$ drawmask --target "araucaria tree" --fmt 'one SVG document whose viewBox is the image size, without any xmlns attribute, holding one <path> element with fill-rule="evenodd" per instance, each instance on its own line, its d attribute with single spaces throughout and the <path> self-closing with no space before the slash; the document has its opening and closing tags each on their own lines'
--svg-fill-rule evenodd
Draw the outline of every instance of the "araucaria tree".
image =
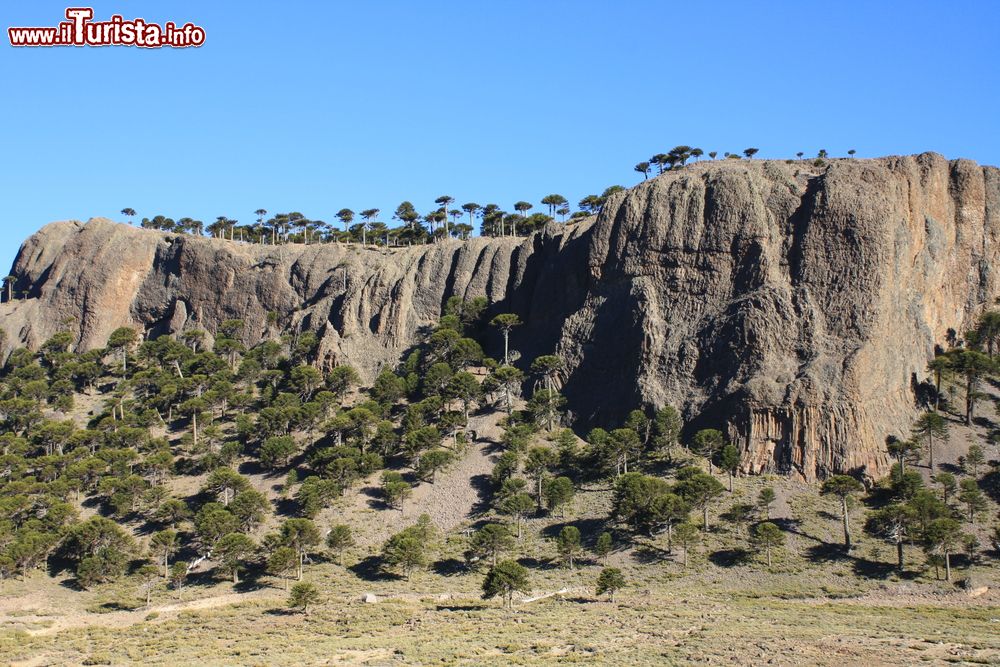
<svg viewBox="0 0 1000 667">
<path fill-rule="evenodd" d="M 611 603 L 615 602 L 616 593 L 626 586 L 625 578 L 619 568 L 606 568 L 601 571 L 597 581 L 595 593 L 599 596 L 608 593 Z"/>
<path fill-rule="evenodd" d="M 309 607 L 318 604 L 320 597 L 319 589 L 313 584 L 309 582 L 299 582 L 293 586 L 289 595 L 287 602 L 289 608 L 296 609 L 304 615 L 308 615 Z"/>
<path fill-rule="evenodd" d="M 733 479 L 738 470 L 741 460 L 739 452 L 735 445 L 729 444 L 724 446 L 720 453 L 719 460 L 720 467 L 726 471 L 728 475 L 728 480 L 729 492 L 733 493 Z"/>
<path fill-rule="evenodd" d="M 344 226 L 345 236 L 349 231 L 350 226 L 353 221 L 355 215 L 354 211 L 348 208 L 344 208 L 337 212 L 336 216 Z"/>
<path fill-rule="evenodd" d="M 513 594 L 519 592 L 526 594 L 530 591 L 528 573 L 526 568 L 514 561 L 504 560 L 489 569 L 482 586 L 484 600 L 499 597 L 503 600 L 504 607 L 509 609 L 513 607 Z"/>
<path fill-rule="evenodd" d="M 318 529 L 312 521 L 308 519 L 295 518 L 286 520 L 282 526 L 280 539 L 283 545 L 293 549 L 297 557 L 297 578 L 301 581 L 303 574 L 303 565 L 309 551 L 321 542 L 321 537 Z"/>
<path fill-rule="evenodd" d="M 765 521 L 770 520 L 770 509 L 776 499 L 776 493 L 772 487 L 764 487 L 759 491 L 757 502 L 757 506 L 763 513 Z"/>
<path fill-rule="evenodd" d="M 767 566 L 771 568 L 772 562 L 772 550 L 781 546 L 784 542 L 784 535 L 780 529 L 774 524 L 770 522 L 763 522 L 754 527 L 751 534 L 754 546 L 765 553 Z"/>
<path fill-rule="evenodd" d="M 559 533 L 557 541 L 557 546 L 560 556 L 570 569 L 573 569 L 575 559 L 581 550 L 581 535 L 579 529 L 574 526 L 565 526 Z"/>
<path fill-rule="evenodd" d="M 712 476 L 695 467 L 687 467 L 678 472 L 678 478 L 677 493 L 693 507 L 702 511 L 703 519 L 703 529 L 706 533 L 709 529 L 709 508 L 712 502 L 724 492 L 725 487 Z"/>
<path fill-rule="evenodd" d="M 708 460 L 709 466 L 709 473 L 714 472 L 713 467 L 713 462 L 716 455 L 725 445 L 725 437 L 723 433 L 716 429 L 702 429 L 695 434 L 692 444 L 695 451 L 703 456 Z"/>
<path fill-rule="evenodd" d="M 822 488 L 822 494 L 834 495 L 839 498 L 841 505 L 844 540 L 844 550 L 849 552 L 851 548 L 849 504 L 854 494 L 863 490 L 863 485 L 855 478 L 845 475 L 835 475 L 824 482 Z"/>
<path fill-rule="evenodd" d="M 332 526 L 327 535 L 326 541 L 326 545 L 336 557 L 339 564 L 343 567 L 343 557 L 345 552 L 355 544 L 350 527 L 346 525 L 341 524 Z"/>
<path fill-rule="evenodd" d="M 510 364 L 509 346 L 509 338 L 510 332 L 513 328 L 522 324 L 521 320 L 516 314 L 508 313 L 496 315 L 491 322 L 491 325 L 500 329 L 503 335 L 504 341 L 504 365 L 507 366 Z"/>
<path fill-rule="evenodd" d="M 470 540 L 469 555 L 475 558 L 488 558 L 492 566 L 496 566 L 501 554 L 514 548 L 515 542 L 514 537 L 506 526 L 490 523 L 475 532 Z"/>
<path fill-rule="evenodd" d="M 387 565 L 402 569 L 408 581 L 414 571 L 426 565 L 428 556 L 429 542 L 433 535 L 434 530 L 428 515 L 424 514 L 420 518 L 417 523 L 392 536 L 384 545 L 382 553 L 383 562 Z"/>
<path fill-rule="evenodd" d="M 997 371 L 997 365 L 989 356 L 976 350 L 964 348 L 959 348 L 949 352 L 951 369 L 965 380 L 965 422 L 967 426 L 971 426 L 973 421 L 976 402 L 980 397 L 979 387 L 983 377 Z"/>
<path fill-rule="evenodd" d="M 910 539 L 912 528 L 917 521 L 917 513 L 909 503 L 893 503 L 879 510 L 870 516 L 866 524 L 868 531 L 880 536 L 894 544 L 897 552 L 897 566 L 900 572 L 904 567 L 904 546 Z"/>
<path fill-rule="evenodd" d="M 929 467 L 933 474 L 935 466 L 934 459 L 934 444 L 936 439 L 942 439 L 947 436 L 948 430 L 948 422 L 939 412 L 926 412 L 918 419 L 913 428 L 913 433 L 915 437 L 924 439 L 927 444 Z"/>
<path fill-rule="evenodd" d="M 454 198 L 448 195 L 443 195 L 435 199 L 435 203 L 439 205 L 444 212 L 447 213 L 448 207 L 455 201 Z M 448 238 L 448 220 L 447 215 L 441 216 L 445 226 L 445 237 Z"/>
<path fill-rule="evenodd" d="M 690 523 L 683 523 L 678 525 L 674 532 L 674 539 L 680 545 L 683 550 L 683 559 L 682 561 L 684 569 L 688 566 L 690 549 L 698 540 L 700 536 L 697 527 Z"/>
<path fill-rule="evenodd" d="M 129 353 L 131 349 L 136 343 L 138 336 L 135 330 L 129 327 L 121 327 L 112 332 L 109 337 L 107 345 L 110 350 L 115 351 L 121 355 L 123 373 L 127 372 L 128 366 L 127 362 Z"/>
<path fill-rule="evenodd" d="M 947 581 L 951 581 L 951 565 L 950 556 L 957 550 L 961 535 L 961 528 L 958 521 L 949 517 L 944 517 L 933 520 L 924 531 L 925 547 L 929 554 L 943 557 Z"/>
</svg>

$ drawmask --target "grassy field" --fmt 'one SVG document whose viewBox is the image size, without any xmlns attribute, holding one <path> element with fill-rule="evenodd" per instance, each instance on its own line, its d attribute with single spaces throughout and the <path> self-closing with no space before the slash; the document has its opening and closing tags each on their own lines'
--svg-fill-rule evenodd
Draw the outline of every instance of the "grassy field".
<svg viewBox="0 0 1000 667">
<path fill-rule="evenodd" d="M 566 663 L 655 665 L 700 662 L 723 664 L 905 665 L 946 662 L 996 664 L 1000 659 L 999 608 L 985 601 L 976 604 L 952 594 L 925 602 L 905 594 L 881 596 L 881 603 L 870 598 L 787 597 L 751 591 L 725 591 L 661 584 L 651 591 L 630 591 L 614 604 L 573 593 L 522 605 L 510 612 L 471 596 L 406 596 L 368 604 L 330 592 L 325 602 L 307 616 L 286 612 L 277 596 L 215 610 L 185 611 L 120 627 L 75 628 L 48 635 L 6 631 L 0 641 L 0 655 L 14 664 L 200 664 L 204 665 L 261 664 L 562 664 Z"/>
<path fill-rule="evenodd" d="M 986 556 L 973 565 L 956 556 L 956 578 L 972 577 L 990 590 L 975 597 L 934 576 L 916 547 L 907 551 L 912 563 L 901 576 L 892 569 L 893 547 L 858 531 L 856 549 L 846 557 L 835 547 L 840 529 L 834 500 L 816 495 L 814 487 L 785 480 L 739 479 L 735 493 L 718 505 L 716 515 L 733 502 L 746 501 L 766 482 L 779 490 L 774 516 L 784 518 L 788 540 L 769 569 L 748 550 L 742 530 L 715 517 L 716 528 L 691 550 L 689 568 L 682 567 L 679 549 L 668 555 L 663 536 L 620 544 L 609 563 L 624 570 L 629 586 L 614 603 L 594 596 L 594 584 L 601 565 L 588 557 L 575 571 L 556 565 L 553 537 L 565 522 L 580 526 L 586 535 L 596 534 L 607 514 L 608 492 L 600 489 L 582 490 L 567 517 L 531 520 L 515 556 L 531 568 L 532 597 L 557 593 L 537 601 L 518 600 L 512 612 L 478 596 L 484 570 L 467 568 L 462 557 L 466 542 L 460 527 L 438 538 L 432 564 L 409 581 L 375 567 L 376 545 L 360 546 L 349 555 L 344 567 L 322 557 L 306 568 L 306 578 L 322 590 L 323 601 L 307 616 L 286 610 L 283 583 L 265 575 L 234 586 L 207 574 L 179 592 L 158 589 L 148 610 L 134 581 L 127 579 L 86 592 L 70 590 L 70 580 L 43 576 L 4 582 L 0 660 L 17 665 L 109 664 L 214 665 L 329 664 L 689 664 L 808 664 L 827 665 L 1000 664 L 1000 598 L 995 561 Z M 355 503 L 350 496 L 337 502 L 348 513 Z M 364 593 L 376 594 L 378 603 L 362 603 Z"/>
<path fill-rule="evenodd" d="M 973 562 L 961 554 L 954 555 L 955 580 L 972 579 L 973 593 L 937 578 L 918 545 L 907 546 L 905 571 L 896 572 L 894 546 L 861 530 L 866 507 L 860 501 L 853 509 L 855 549 L 843 554 L 839 501 L 819 494 L 817 486 L 783 477 L 742 478 L 711 509 L 712 529 L 691 548 L 685 568 L 680 547 L 668 552 L 665 536 L 636 537 L 609 523 L 610 480 L 582 485 L 569 509 L 531 519 L 511 556 L 530 569 L 532 593 L 517 598 L 513 611 L 479 597 L 485 568 L 470 567 L 464 559 L 469 530 L 497 518 L 483 501 L 481 480 L 490 470 L 498 449 L 486 441 L 465 449 L 463 458 L 429 484 L 420 484 L 402 511 L 387 508 L 377 496 L 377 475 L 361 482 L 317 516 L 318 526 L 349 523 L 358 542 L 340 566 L 320 550 L 305 568 L 305 579 L 318 586 L 323 599 L 307 616 L 286 609 L 285 582 L 255 570 L 236 586 L 207 566 L 197 569 L 179 592 L 159 584 L 148 608 L 135 576 L 82 591 L 69 571 L 32 573 L 27 579 L 0 580 L 0 664 L 24 665 L 129 664 L 169 665 L 384 664 L 482 665 L 487 664 L 705 664 L 847 665 L 1000 664 L 1000 574 L 990 535 L 998 511 L 994 497 L 979 522 L 962 528 L 977 534 L 982 546 Z M 579 527 L 588 548 L 602 530 L 615 531 L 616 547 L 607 564 L 622 569 L 628 584 L 614 603 L 596 597 L 594 587 L 601 565 L 589 553 L 574 570 L 559 566 L 554 538 L 567 523 Z M 412 523 L 425 511 L 439 528 L 429 566 L 409 580 L 380 568 L 378 554 L 385 537 Z M 734 504 L 752 504 L 765 485 L 777 492 L 770 516 L 786 539 L 769 568 L 749 544 L 746 525 L 724 518 Z M 969 442 L 986 437 L 972 429 L 957 428 L 939 453 L 941 464 L 955 470 Z M 274 501 L 280 477 L 252 474 L 251 482 Z M 174 493 L 194 493 L 202 481 L 180 476 Z M 475 424 L 479 433 L 498 438 L 494 415 Z M 368 592 L 377 596 L 377 603 L 361 602 Z M 275 528 L 277 515 L 260 532 Z"/>
</svg>

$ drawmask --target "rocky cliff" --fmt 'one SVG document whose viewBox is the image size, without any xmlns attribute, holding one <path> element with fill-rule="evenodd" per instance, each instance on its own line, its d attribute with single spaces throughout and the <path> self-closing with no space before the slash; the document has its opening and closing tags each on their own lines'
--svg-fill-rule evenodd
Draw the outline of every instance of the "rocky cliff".
<svg viewBox="0 0 1000 667">
<path fill-rule="evenodd" d="M 331 245 L 258 246 L 142 230 L 101 220 L 53 223 L 24 243 L 15 263 L 16 288 L 27 297 L 0 305 L 0 323 L 12 343 L 38 346 L 59 329 L 74 331 L 80 349 L 103 346 L 110 332 L 123 324 L 165 334 L 195 327 L 213 332 L 224 319 L 244 319 L 248 344 L 285 329 L 317 331 L 321 364 L 352 363 L 370 378 L 385 364 L 392 364 L 439 315 L 449 295 L 489 297 L 494 312 L 518 312 L 527 323 L 513 334 L 524 360 L 556 350 L 568 363 L 563 389 L 579 424 L 610 423 L 638 404 L 676 404 L 694 426 L 722 425 L 742 448 L 745 470 L 791 472 L 809 479 L 836 471 L 884 472 L 888 464 L 883 450 L 886 435 L 906 433 L 916 411 L 914 386 L 926 377 L 925 364 L 950 327 L 961 332 L 999 294 L 1000 170 L 927 154 L 871 160 L 836 160 L 818 168 L 803 162 L 729 161 L 689 165 L 612 196 L 597 219 L 549 229 L 528 239 L 479 239 L 388 251 Z"/>
</svg>

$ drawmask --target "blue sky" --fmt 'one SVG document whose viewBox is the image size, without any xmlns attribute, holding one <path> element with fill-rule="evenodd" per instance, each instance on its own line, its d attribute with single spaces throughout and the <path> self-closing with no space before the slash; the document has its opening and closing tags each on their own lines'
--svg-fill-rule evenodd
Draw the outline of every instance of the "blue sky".
<svg viewBox="0 0 1000 667">
<path fill-rule="evenodd" d="M 221 214 L 248 223 L 259 206 L 273 212 L 295 210 L 330 222 L 341 207 L 392 209 L 406 198 L 424 213 L 438 195 L 508 207 L 519 198 L 535 202 L 553 191 L 575 201 L 613 184 L 631 185 L 639 179 L 631 165 L 681 143 L 721 152 L 759 146 L 761 157 L 783 157 L 824 148 L 836 156 L 854 147 L 860 157 L 932 150 L 989 164 L 1000 163 L 1000 2 L 805 2 L 523 1 L 245 1 L 93 1 L 98 20 L 117 13 L 150 21 L 194 22 L 207 30 L 207 44 L 200 49 L 68 48 L 14 50 L 4 38 L 0 51 L 3 90 L 0 177 L 0 262 L 9 267 L 21 240 L 48 221 L 118 215 L 127 205 L 143 216 L 195 217 L 209 222 Z M 2 4 L 3 26 L 54 25 L 64 16 L 65 2 L 33 1 Z"/>
</svg>

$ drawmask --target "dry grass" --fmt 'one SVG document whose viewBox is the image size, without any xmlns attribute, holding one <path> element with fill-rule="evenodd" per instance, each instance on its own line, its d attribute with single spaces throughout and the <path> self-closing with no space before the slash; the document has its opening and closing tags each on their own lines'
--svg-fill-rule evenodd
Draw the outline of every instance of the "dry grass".
<svg viewBox="0 0 1000 667">
<path fill-rule="evenodd" d="M 470 570 L 461 562 L 466 539 L 456 532 L 441 536 L 435 548 L 434 564 L 409 581 L 372 570 L 371 547 L 360 547 L 348 556 L 346 569 L 324 559 L 307 568 L 306 578 L 319 586 L 325 599 L 308 617 L 286 612 L 281 584 L 265 576 L 235 592 L 227 581 L 203 580 L 179 593 L 157 590 L 152 611 L 144 609 L 135 582 L 126 580 L 88 592 L 73 591 L 49 577 L 4 582 L 0 659 L 15 664 L 313 664 L 565 664 L 684 664 L 696 661 L 733 664 L 904 665 L 951 662 L 1000 663 L 1000 588 L 994 561 L 986 557 L 972 571 L 993 589 L 975 599 L 921 569 L 918 549 L 911 549 L 915 564 L 902 578 L 890 569 L 874 567 L 892 561 L 892 548 L 857 531 L 858 548 L 847 558 L 828 548 L 818 559 L 814 547 L 835 543 L 840 536 L 835 503 L 806 485 L 777 478 L 779 497 L 774 517 L 794 520 L 795 530 L 769 570 L 752 553 L 744 560 L 729 561 L 730 553 L 746 546 L 746 537 L 715 517 L 716 528 L 694 549 L 686 571 L 661 537 L 618 547 L 610 563 L 623 569 L 630 584 L 615 604 L 595 599 L 592 589 L 601 566 L 589 559 L 576 571 L 556 566 L 553 535 L 567 522 L 583 526 L 586 538 L 603 529 L 610 495 L 602 486 L 581 490 L 568 516 L 531 520 L 517 554 L 531 569 L 532 585 L 538 594 L 566 589 L 566 594 L 504 611 L 497 602 L 478 599 L 483 570 Z M 765 479 L 742 479 L 717 509 L 754 497 Z M 359 602 L 364 592 L 376 593 L 378 605 Z"/>
<path fill-rule="evenodd" d="M 345 568 L 321 558 L 307 568 L 306 578 L 320 586 L 324 601 L 307 617 L 286 612 L 281 584 L 266 575 L 237 587 L 203 572 L 181 593 L 158 589 L 148 610 L 135 580 L 126 579 L 87 592 L 74 590 L 66 574 L 0 582 L 0 663 L 31 665 L 98 664 L 459 664 L 723 664 L 910 665 L 922 663 L 1000 663 L 1000 579 L 992 553 L 971 565 L 956 557 L 958 579 L 971 573 L 991 591 L 972 599 L 925 568 L 920 548 L 908 548 L 908 569 L 900 575 L 891 566 L 895 555 L 891 545 L 861 532 L 862 506 L 854 509 L 856 549 L 847 557 L 839 551 L 840 527 L 837 501 L 817 495 L 816 487 L 784 478 L 744 478 L 714 507 L 712 529 L 692 551 L 688 568 L 681 567 L 678 548 L 667 554 L 664 536 L 626 541 L 622 532 L 609 564 L 622 569 L 630 585 L 615 604 L 594 599 L 593 588 L 600 566 L 591 559 L 574 571 L 556 566 L 555 535 L 566 522 L 580 526 L 587 544 L 609 526 L 610 491 L 608 482 L 582 487 L 566 515 L 531 519 L 515 556 L 530 567 L 535 595 L 563 590 L 567 593 L 505 611 L 496 602 L 478 599 L 483 572 L 465 567 L 463 527 L 495 517 L 476 513 L 478 496 L 469 489 L 470 477 L 489 471 L 489 452 L 477 446 L 435 485 L 421 485 L 404 513 L 382 508 L 361 490 L 338 500 L 320 516 L 320 524 L 349 522 L 360 539 Z M 382 539 L 426 509 L 445 530 L 435 546 L 432 566 L 409 581 L 377 571 L 375 557 Z M 769 569 L 749 549 L 745 529 L 728 524 L 718 516 L 735 503 L 751 503 L 765 484 L 778 492 L 771 516 L 785 530 L 786 542 Z M 942 463 L 953 466 L 977 432 L 958 427 L 940 454 Z M 253 482 L 273 497 L 277 479 L 260 477 Z M 972 529 L 984 535 L 997 513 L 993 503 L 984 522 Z M 377 594 L 379 604 L 360 603 L 362 593 Z M 495 438 L 495 424 L 480 424 L 480 432 Z M 185 481 L 193 492 L 200 480 Z"/>
<path fill-rule="evenodd" d="M 0 654 L 17 664 L 132 663 L 177 665 L 280 664 L 561 664 L 565 663 L 659 665 L 702 661 L 711 663 L 848 665 L 853 664 L 911 665 L 921 662 L 994 662 L 1000 659 L 1000 638 L 996 632 L 997 608 L 986 605 L 919 605 L 887 606 L 850 600 L 784 599 L 769 596 L 661 586 L 651 593 L 632 591 L 614 604 L 589 597 L 552 598 L 508 612 L 471 596 L 400 598 L 369 605 L 327 589 L 327 601 L 307 617 L 284 612 L 277 597 L 211 611 L 183 612 L 168 620 L 138 623 L 124 628 L 93 627 L 40 636 L 6 632 L 0 640 Z"/>
</svg>

